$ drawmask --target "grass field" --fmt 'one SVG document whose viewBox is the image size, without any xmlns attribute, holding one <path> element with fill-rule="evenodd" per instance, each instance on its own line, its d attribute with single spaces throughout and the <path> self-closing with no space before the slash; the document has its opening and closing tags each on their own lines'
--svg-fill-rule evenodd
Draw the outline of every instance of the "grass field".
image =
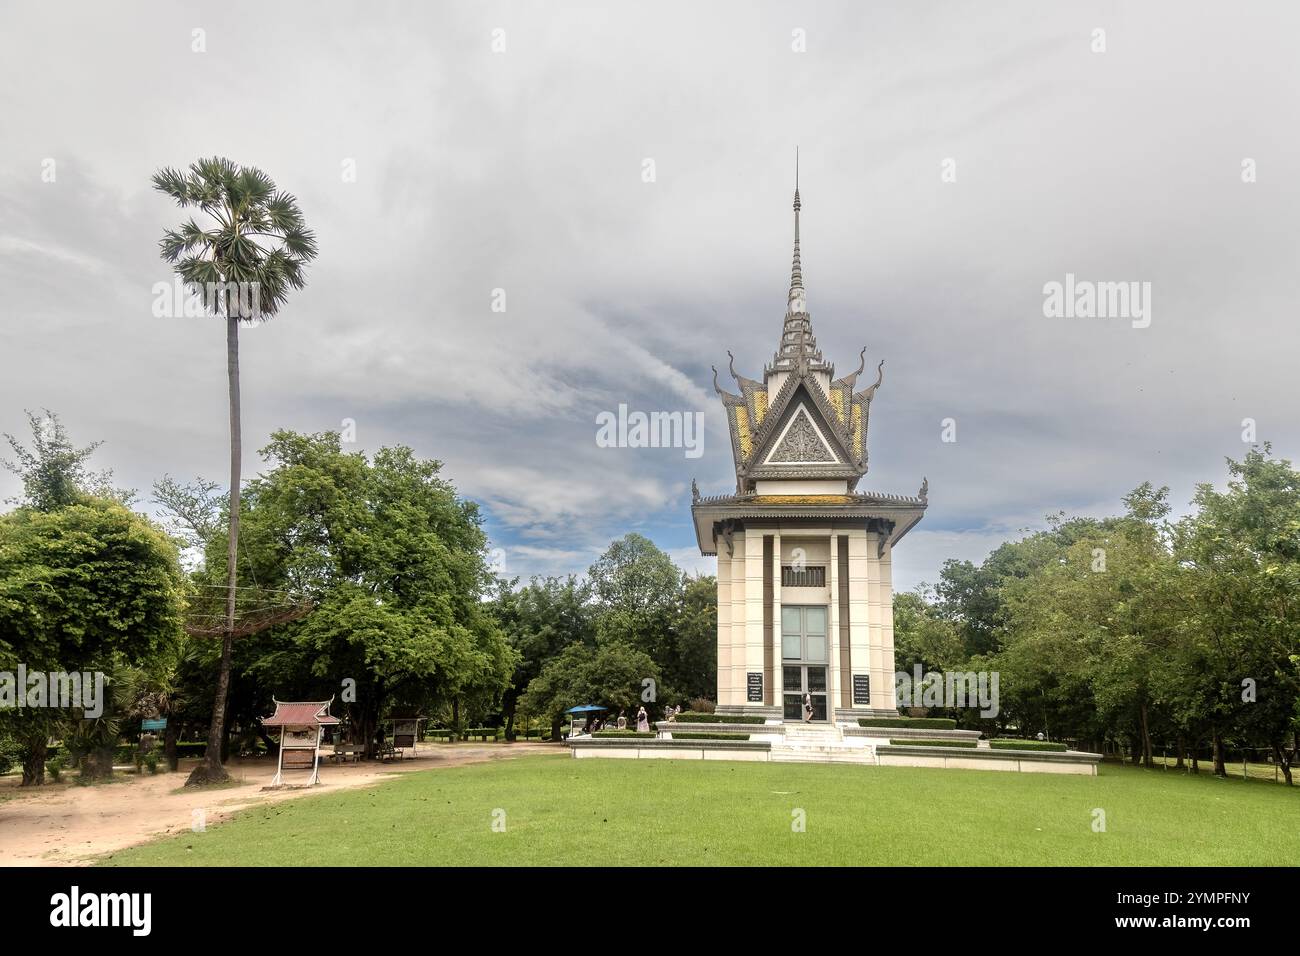
<svg viewBox="0 0 1300 956">
<path fill-rule="evenodd" d="M 109 865 L 957 865 L 1293 865 L 1300 857 L 1300 790 L 1263 783 L 1105 765 L 1097 777 L 857 766 L 642 760 L 583 760 L 542 756 L 408 774 L 373 788 L 299 799 L 245 812 L 220 825 L 120 852 L 99 862 Z M 1094 807 L 1105 811 L 1105 832 L 1093 832 Z M 797 809 L 805 813 L 806 832 L 793 832 Z M 493 831 L 494 820 L 504 822 L 504 832 Z"/>
</svg>

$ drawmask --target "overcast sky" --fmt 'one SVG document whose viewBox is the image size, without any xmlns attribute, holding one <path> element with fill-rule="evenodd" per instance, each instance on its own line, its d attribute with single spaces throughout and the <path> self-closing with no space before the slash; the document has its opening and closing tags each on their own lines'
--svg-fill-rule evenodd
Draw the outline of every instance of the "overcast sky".
<svg viewBox="0 0 1300 956">
<path fill-rule="evenodd" d="M 912 495 L 928 475 L 931 508 L 895 552 L 896 587 L 934 580 L 945 557 L 974 558 L 1052 512 L 1115 513 L 1125 492 L 1144 480 L 1170 485 L 1175 506 L 1184 509 L 1196 481 L 1224 479 L 1223 457 L 1243 455 L 1242 419 L 1253 418 L 1278 455 L 1297 456 L 1297 274 L 1300 148 L 1300 10 L 1295 3 L 469 3 L 6 3 L 0 22 L 0 431 L 23 432 L 23 408 L 54 408 L 78 441 L 105 440 L 95 462 L 143 494 L 160 475 L 223 477 L 227 452 L 224 333 L 218 320 L 153 317 L 154 283 L 171 280 L 156 240 L 183 216 L 148 183 L 155 169 L 215 154 L 260 167 L 298 198 L 320 246 L 307 283 L 275 320 L 242 336 L 245 474 L 273 428 L 321 431 L 355 419 L 359 449 L 401 442 L 439 460 L 462 493 L 481 502 L 510 574 L 581 572 L 612 538 L 637 529 L 694 570 L 714 567 L 696 551 L 689 513 L 692 476 L 706 494 L 734 490 L 733 462 L 709 365 L 757 376 L 778 345 L 789 277 L 794 149 L 800 147 L 804 276 L 815 335 L 841 373 L 886 359 L 885 381 L 872 406 L 868 489 Z M 596 416 L 623 403 L 636 410 L 704 412 L 705 452 L 598 448 Z M 1073 273 L 1081 280 L 1151 283 L 1149 328 L 1122 318 L 1045 318 L 1043 286 Z M 956 420 L 956 442 L 941 441 L 943 419 Z M 506 312 L 492 311 L 493 289 L 506 290 Z M 0 498 L 18 490 L 6 473 Z"/>
</svg>

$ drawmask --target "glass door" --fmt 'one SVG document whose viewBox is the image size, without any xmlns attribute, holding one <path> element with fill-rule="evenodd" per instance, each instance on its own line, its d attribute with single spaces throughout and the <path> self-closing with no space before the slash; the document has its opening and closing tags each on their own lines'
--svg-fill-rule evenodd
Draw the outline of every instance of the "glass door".
<svg viewBox="0 0 1300 956">
<path fill-rule="evenodd" d="M 812 720 L 825 721 L 828 717 L 827 610 L 825 606 L 782 606 L 783 720 L 804 720 L 804 696 L 809 695 L 813 709 Z"/>
</svg>

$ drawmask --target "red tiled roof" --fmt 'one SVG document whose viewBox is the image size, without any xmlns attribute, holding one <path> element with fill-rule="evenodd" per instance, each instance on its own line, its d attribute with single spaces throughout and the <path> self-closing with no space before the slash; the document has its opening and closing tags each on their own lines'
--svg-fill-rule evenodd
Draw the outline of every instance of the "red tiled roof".
<svg viewBox="0 0 1300 956">
<path fill-rule="evenodd" d="M 263 719 L 262 724 L 267 727 L 280 726 L 309 726 L 338 724 L 340 719 L 329 714 L 328 709 L 331 701 L 315 702 L 284 702 L 276 701 L 276 711 L 271 717 Z"/>
</svg>

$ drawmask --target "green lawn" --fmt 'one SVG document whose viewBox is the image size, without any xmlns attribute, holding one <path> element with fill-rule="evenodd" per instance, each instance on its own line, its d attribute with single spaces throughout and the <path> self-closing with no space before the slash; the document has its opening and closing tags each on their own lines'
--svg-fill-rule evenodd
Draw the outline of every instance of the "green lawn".
<svg viewBox="0 0 1300 956">
<path fill-rule="evenodd" d="M 704 865 L 742 864 L 987 865 L 1293 865 L 1300 856 L 1300 788 L 1107 765 L 1098 777 L 832 765 L 597 759 L 534 756 L 404 775 L 373 788 L 302 798 L 244 812 L 227 823 L 117 853 L 101 861 L 109 865 Z M 1105 810 L 1106 833 L 1093 832 L 1093 808 Z M 791 831 L 796 807 L 806 813 L 806 832 Z M 496 810 L 504 810 L 505 832 L 492 830 Z"/>
</svg>

